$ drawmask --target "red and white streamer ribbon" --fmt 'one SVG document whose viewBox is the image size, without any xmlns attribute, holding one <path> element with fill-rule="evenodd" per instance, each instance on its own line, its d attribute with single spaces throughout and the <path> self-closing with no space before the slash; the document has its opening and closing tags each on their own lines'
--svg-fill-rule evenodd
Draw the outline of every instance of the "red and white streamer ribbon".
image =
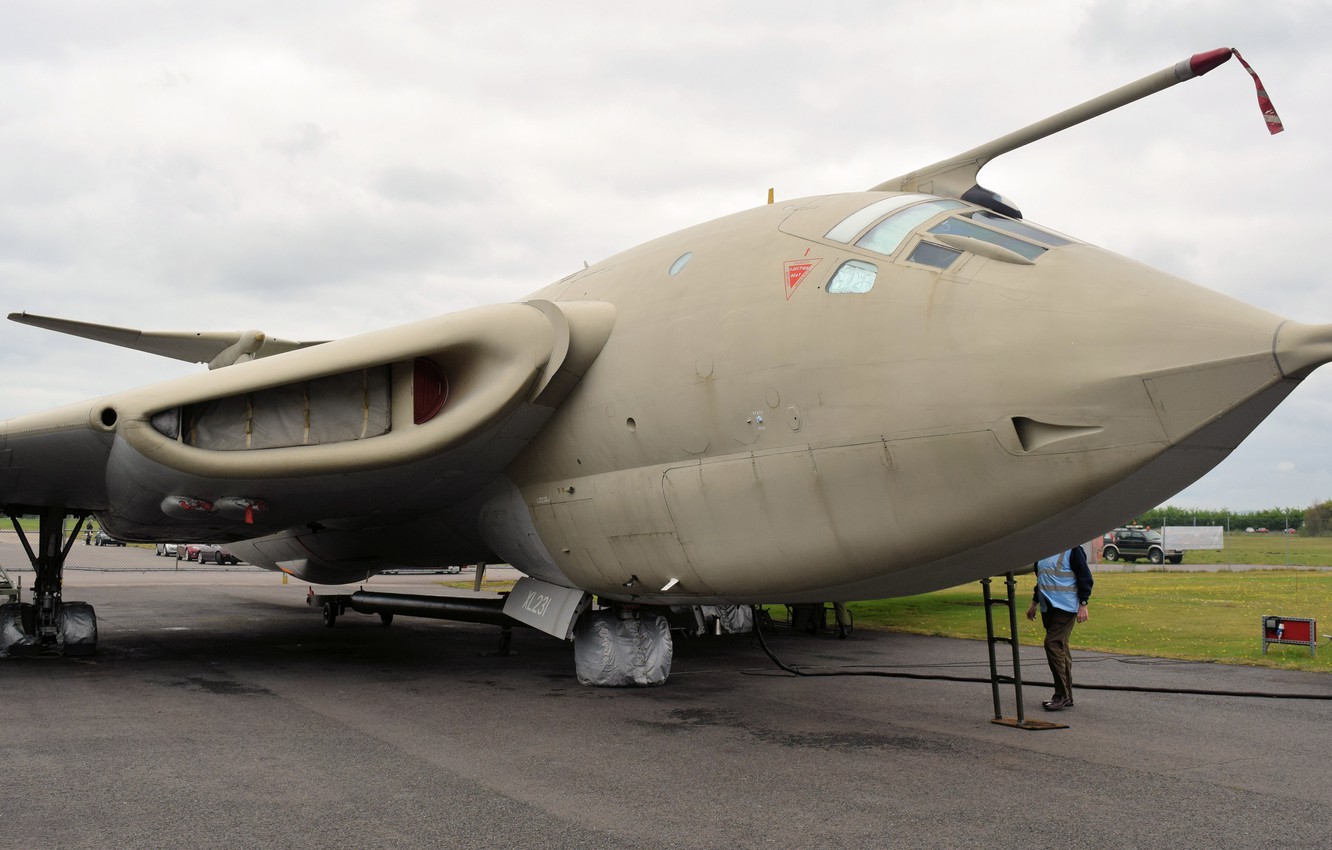
<svg viewBox="0 0 1332 850">
<path fill-rule="evenodd" d="M 1267 94 L 1261 79 L 1237 49 L 1232 48 L 1231 52 L 1253 78 L 1257 91 L 1258 102 L 1270 133 L 1275 134 L 1284 131 L 1284 126 Z"/>
</svg>

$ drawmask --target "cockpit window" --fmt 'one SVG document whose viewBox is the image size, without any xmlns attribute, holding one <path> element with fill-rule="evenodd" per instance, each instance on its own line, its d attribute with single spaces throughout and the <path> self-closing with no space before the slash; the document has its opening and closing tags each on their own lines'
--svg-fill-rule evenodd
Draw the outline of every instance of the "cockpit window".
<svg viewBox="0 0 1332 850">
<path fill-rule="evenodd" d="M 904 239 L 917 227 L 926 221 L 944 211 L 961 208 L 967 205 L 954 200 L 937 199 L 913 205 L 895 213 L 882 221 L 855 244 L 860 247 L 883 254 L 892 254 L 900 247 Z"/>
<path fill-rule="evenodd" d="M 877 267 L 872 263 L 856 260 L 850 260 L 841 265 L 828 283 L 826 291 L 830 293 L 846 293 L 861 294 L 869 292 L 874 286 L 877 276 Z"/>
<path fill-rule="evenodd" d="M 967 215 L 972 219 L 992 227 L 1007 231 L 1016 235 L 1053 247 L 1059 247 L 1072 244 L 1072 240 L 1026 222 L 1013 219 L 986 211 L 980 211 Z"/>
<path fill-rule="evenodd" d="M 961 255 L 961 251 L 921 240 L 907 258 L 908 261 L 932 266 L 943 269 L 947 268 Z"/>
<path fill-rule="evenodd" d="M 951 234 L 984 241 L 1012 251 L 1030 260 L 1035 260 L 1049 249 L 978 225 L 968 219 L 954 216 L 947 219 L 931 228 L 929 232 L 936 234 Z"/>
<path fill-rule="evenodd" d="M 920 194 L 902 194 L 883 199 L 861 209 L 847 217 L 826 234 L 826 238 L 833 241 L 848 243 L 858 234 L 876 220 L 893 211 L 917 202 L 930 199 L 935 196 Z"/>
</svg>

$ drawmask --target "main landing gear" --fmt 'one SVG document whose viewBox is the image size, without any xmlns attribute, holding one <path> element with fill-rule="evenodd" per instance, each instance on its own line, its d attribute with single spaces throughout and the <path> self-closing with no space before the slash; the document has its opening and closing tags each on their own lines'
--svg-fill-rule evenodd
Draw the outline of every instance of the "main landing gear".
<svg viewBox="0 0 1332 850">
<path fill-rule="evenodd" d="M 39 512 L 38 546 L 35 551 L 19 522 L 17 513 L 10 513 L 11 520 L 35 572 L 31 603 L 11 603 L 0 605 L 0 657 L 27 655 L 54 655 L 81 656 L 94 654 L 97 638 L 96 617 L 92 606 L 86 602 L 64 601 L 62 597 L 63 571 L 66 558 L 86 519 L 88 514 L 69 514 L 62 508 L 42 508 Z M 65 538 L 63 525 L 67 515 L 76 519 L 72 532 Z"/>
<path fill-rule="evenodd" d="M 673 657 L 673 642 L 668 617 L 653 610 L 630 606 L 617 606 L 612 608 L 585 612 L 578 620 L 574 630 L 574 647 L 576 674 L 580 684 L 601 687 L 654 686 L 664 684 L 669 676 Z"/>
</svg>

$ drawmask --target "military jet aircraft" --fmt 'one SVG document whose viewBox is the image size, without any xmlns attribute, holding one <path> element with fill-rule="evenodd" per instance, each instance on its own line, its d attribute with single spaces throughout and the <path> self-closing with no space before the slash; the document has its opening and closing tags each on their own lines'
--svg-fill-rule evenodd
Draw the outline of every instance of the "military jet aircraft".
<svg viewBox="0 0 1332 850">
<path fill-rule="evenodd" d="M 975 182 L 987 160 L 1217 67 L 1233 54 L 1225 49 L 1203 53 L 995 141 L 866 190 L 768 204 L 665 236 L 575 272 L 520 301 L 452 313 L 358 336 L 314 343 L 272 339 L 257 331 L 230 334 L 152 333 L 14 313 L 15 321 L 209 365 L 210 371 L 0 423 L 0 504 L 10 515 L 40 515 L 34 603 L 0 608 L 5 645 L 87 651 L 96 640 L 92 608 L 61 600 L 62 520 L 93 515 L 115 537 L 137 541 L 222 542 L 246 561 L 316 583 L 351 583 L 385 569 L 506 561 L 527 575 L 498 609 L 458 601 L 457 616 L 527 624 L 582 645 L 649 649 L 669 665 L 670 631 L 661 611 L 697 606 L 868 599 L 923 592 L 1001 573 L 1082 541 L 1165 499 L 1215 466 L 1315 368 L 1332 359 L 1332 328 L 1288 321 L 1028 221 L 1011 202 Z M 1149 314 L 1111 309 L 1127 299 L 1151 301 Z M 661 682 L 664 670 L 631 679 Z"/>
</svg>

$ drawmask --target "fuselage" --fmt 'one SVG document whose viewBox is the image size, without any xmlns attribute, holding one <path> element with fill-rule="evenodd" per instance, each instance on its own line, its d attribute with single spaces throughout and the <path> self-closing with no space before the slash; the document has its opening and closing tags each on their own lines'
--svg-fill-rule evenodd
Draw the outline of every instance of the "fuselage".
<svg viewBox="0 0 1332 850">
<path fill-rule="evenodd" d="M 496 496 L 489 507 L 509 517 L 486 537 L 498 554 L 536 575 L 615 598 L 755 601 L 866 598 L 924 591 L 1002 572 L 1086 539 L 1173 494 L 1219 462 L 1296 383 L 1283 376 L 1272 350 L 1283 319 L 1081 242 L 1023 229 L 969 205 L 919 197 L 898 209 L 894 193 L 859 193 L 813 198 L 755 209 L 671 235 L 607 260 L 535 294 L 539 299 L 611 301 L 617 308 L 616 326 L 601 355 L 554 418 L 505 474 L 515 487 Z M 1036 246 L 1019 254 L 974 236 L 976 225 Z M 906 210 L 915 211 L 904 224 L 874 228 Z M 525 510 L 532 525 L 512 521 Z"/>
<path fill-rule="evenodd" d="M 4 423 L 8 466 L 0 470 L 0 496 L 11 510 L 46 505 L 95 513 L 123 539 L 217 541 L 251 562 L 324 583 L 354 581 L 385 567 L 503 560 L 544 581 L 615 599 L 669 604 L 860 599 L 920 592 L 1004 572 L 1089 538 L 1168 497 L 1220 462 L 1309 371 L 1332 358 L 1332 332 L 1295 324 L 1092 246 L 954 199 L 871 191 L 759 207 L 663 237 L 587 268 L 516 303 L 480 308 L 268 357 Z M 423 376 L 437 373 L 447 390 L 423 395 Z"/>
</svg>

